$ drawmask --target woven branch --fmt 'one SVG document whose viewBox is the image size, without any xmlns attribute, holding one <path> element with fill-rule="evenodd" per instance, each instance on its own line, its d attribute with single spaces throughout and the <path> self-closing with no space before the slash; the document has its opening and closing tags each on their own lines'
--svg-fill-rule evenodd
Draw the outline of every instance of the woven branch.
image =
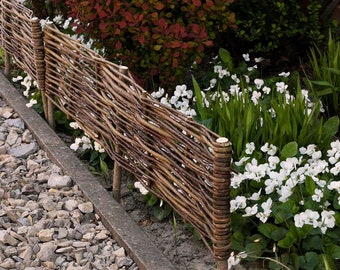
<svg viewBox="0 0 340 270">
<path fill-rule="evenodd" d="M 37 82 L 40 90 L 44 91 L 44 52 L 42 30 L 38 18 L 33 16 L 33 12 L 14 0 L 1 0 L 1 36 L 3 49 L 12 55 L 17 65 L 21 68 Z"/>
</svg>

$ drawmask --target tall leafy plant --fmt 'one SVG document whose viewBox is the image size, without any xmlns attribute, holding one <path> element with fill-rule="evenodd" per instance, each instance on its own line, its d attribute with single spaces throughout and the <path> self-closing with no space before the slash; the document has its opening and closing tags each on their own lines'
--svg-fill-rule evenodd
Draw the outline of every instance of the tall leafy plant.
<svg viewBox="0 0 340 270">
<path fill-rule="evenodd" d="M 267 143 L 275 145 L 280 149 L 292 140 L 302 147 L 315 142 L 322 150 L 328 145 L 338 130 L 339 121 L 338 117 L 333 117 L 324 122 L 320 110 L 321 102 L 311 103 L 307 91 L 301 88 L 299 76 L 289 76 L 285 74 L 276 77 L 272 77 L 265 80 L 258 78 L 259 74 L 256 67 L 248 67 L 245 61 L 235 68 L 229 53 L 222 49 L 220 53 L 220 63 L 214 67 L 215 71 L 212 76 L 218 77 L 210 79 L 210 86 L 202 90 L 197 81 L 193 78 L 196 101 L 197 120 L 222 136 L 228 137 L 233 144 L 235 158 L 240 157 L 247 143 L 254 142 L 258 147 Z"/>
<path fill-rule="evenodd" d="M 312 69 L 312 74 L 307 81 L 308 86 L 313 90 L 314 95 L 320 98 L 327 112 L 328 116 L 340 115 L 340 41 L 336 41 L 329 32 L 329 37 L 326 49 L 324 50 L 318 47 L 312 48 L 310 52 L 310 61 Z"/>
</svg>

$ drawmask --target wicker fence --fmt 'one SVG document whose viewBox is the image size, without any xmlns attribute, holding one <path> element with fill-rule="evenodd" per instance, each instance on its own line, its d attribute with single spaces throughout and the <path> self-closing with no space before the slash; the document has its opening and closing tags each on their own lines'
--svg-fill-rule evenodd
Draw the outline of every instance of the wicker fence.
<svg viewBox="0 0 340 270">
<path fill-rule="evenodd" d="M 168 203 L 185 219 L 195 227 L 216 259 L 218 269 L 226 269 L 230 248 L 231 224 L 230 225 L 229 196 L 231 150 L 229 140 L 220 137 L 181 113 L 158 102 L 138 85 L 134 81 L 125 68 L 107 61 L 77 41 L 62 33 L 51 24 L 47 24 L 42 32 L 38 20 L 34 18 L 32 12 L 14 1 L 0 0 L 1 6 L 1 45 L 5 51 L 12 55 L 16 63 L 37 81 L 44 98 L 44 109 L 51 124 L 55 105 L 77 122 L 87 134 L 102 145 L 116 164 L 128 170 L 149 190 Z M 119 195 L 119 170 L 115 169 L 114 191 Z"/>
</svg>

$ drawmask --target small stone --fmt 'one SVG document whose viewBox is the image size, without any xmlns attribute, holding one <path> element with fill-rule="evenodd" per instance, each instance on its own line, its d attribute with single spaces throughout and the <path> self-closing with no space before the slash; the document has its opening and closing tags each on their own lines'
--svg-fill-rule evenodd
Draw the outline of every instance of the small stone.
<svg viewBox="0 0 340 270">
<path fill-rule="evenodd" d="M 43 229 L 45 230 L 41 230 L 38 234 L 38 238 L 39 236 L 40 241 L 45 242 L 51 241 L 54 233 L 54 229 Z"/>
<path fill-rule="evenodd" d="M 70 199 L 66 201 L 64 205 L 65 210 L 70 211 L 72 211 L 77 208 L 78 204 L 78 201 L 73 199 Z"/>
<path fill-rule="evenodd" d="M 5 248 L 4 253 L 6 256 L 7 257 L 11 257 L 17 255 L 17 249 L 15 247 L 9 246 Z"/>
<path fill-rule="evenodd" d="M 6 258 L 0 265 L 0 267 L 7 269 L 13 268 L 15 265 L 15 261 L 11 258 Z"/>
<path fill-rule="evenodd" d="M 25 143 L 30 143 L 31 141 L 31 136 L 32 138 L 30 131 L 27 129 L 23 132 L 22 137 L 22 142 Z"/>
<path fill-rule="evenodd" d="M 44 262 L 45 261 L 54 261 L 56 257 L 55 253 L 53 252 L 55 251 L 57 247 L 55 243 L 51 242 L 47 242 L 40 245 L 40 250 L 37 254 L 37 259 Z"/>
<path fill-rule="evenodd" d="M 108 235 L 104 232 L 102 231 L 98 233 L 95 237 L 95 239 L 100 241 L 104 240 L 108 238 Z"/>
<path fill-rule="evenodd" d="M 90 202 L 85 202 L 87 203 L 83 203 L 78 205 L 78 209 L 83 213 L 92 213 L 94 209 L 93 208 L 93 204 Z"/>
<path fill-rule="evenodd" d="M 23 248 L 22 251 L 20 251 L 18 256 L 21 258 L 25 261 L 27 261 L 31 260 L 32 256 L 32 248 L 29 246 L 27 246 Z"/>
<path fill-rule="evenodd" d="M 67 187 L 71 186 L 72 182 L 71 178 L 68 176 L 62 176 L 57 174 L 53 174 L 49 176 L 48 183 L 47 183 L 50 188 L 60 188 Z"/>
<path fill-rule="evenodd" d="M 58 253 L 68 253 L 74 250 L 74 247 L 70 246 L 69 247 L 65 247 L 57 249 L 55 252 Z"/>
<path fill-rule="evenodd" d="M 61 239 L 66 238 L 68 234 L 68 230 L 65 228 L 59 228 L 57 239 Z"/>
<path fill-rule="evenodd" d="M 33 142 L 29 144 L 26 144 L 24 143 L 16 147 L 9 149 L 8 152 L 9 154 L 14 156 L 18 158 L 26 158 L 31 154 L 32 154 L 36 151 L 38 147 L 36 143 L 37 142 Z"/>
<path fill-rule="evenodd" d="M 40 166 L 39 163 L 35 162 L 37 161 L 32 160 L 28 160 L 27 162 L 27 166 L 26 164 L 28 170 L 30 170 L 30 171 L 35 169 L 39 167 Z"/>
<path fill-rule="evenodd" d="M 118 249 L 114 251 L 113 250 L 113 255 L 117 256 L 118 257 L 124 257 L 125 255 L 125 249 L 122 247 Z"/>
<path fill-rule="evenodd" d="M 0 243 L 7 244 L 11 246 L 17 246 L 17 245 L 19 241 L 12 236 L 6 231 L 5 230 L 1 230 L 0 233 Z"/>
<path fill-rule="evenodd" d="M 23 120 L 19 118 L 14 118 L 16 119 L 8 119 L 4 121 L 4 122 L 10 126 L 17 127 L 22 130 L 26 129 L 25 128 L 25 126 Z"/>
<path fill-rule="evenodd" d="M 85 234 L 84 234 L 82 238 L 82 239 L 86 241 L 90 241 L 94 238 L 95 234 L 96 233 L 90 232 Z"/>
<path fill-rule="evenodd" d="M 18 133 L 14 130 L 13 129 L 11 130 L 10 131 L 7 137 L 6 142 L 8 145 L 13 146 L 17 141 L 19 137 Z"/>
<path fill-rule="evenodd" d="M 80 241 L 76 241 L 72 243 L 73 247 L 78 248 L 82 248 L 87 246 L 90 244 L 87 242 Z"/>
<path fill-rule="evenodd" d="M 133 260 L 127 257 L 121 257 L 123 258 L 118 258 L 117 263 L 118 267 L 121 268 L 125 266 L 125 267 L 129 267 L 130 266 L 134 263 Z"/>
</svg>

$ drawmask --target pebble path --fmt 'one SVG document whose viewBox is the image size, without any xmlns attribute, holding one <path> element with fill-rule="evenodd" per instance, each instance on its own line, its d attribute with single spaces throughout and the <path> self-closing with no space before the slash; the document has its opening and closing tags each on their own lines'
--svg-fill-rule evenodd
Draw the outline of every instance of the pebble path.
<svg viewBox="0 0 340 270">
<path fill-rule="evenodd" d="M 138 270 L 138 266 L 115 241 L 94 212 L 92 203 L 85 200 L 81 190 L 74 184 L 69 176 L 63 175 L 61 169 L 52 162 L 44 151 L 40 149 L 35 139 L 15 111 L 0 98 L 0 237 L 0 269 L 31 270 L 47 269 L 84 270 L 106 269 L 111 270 L 123 269 Z"/>
</svg>

